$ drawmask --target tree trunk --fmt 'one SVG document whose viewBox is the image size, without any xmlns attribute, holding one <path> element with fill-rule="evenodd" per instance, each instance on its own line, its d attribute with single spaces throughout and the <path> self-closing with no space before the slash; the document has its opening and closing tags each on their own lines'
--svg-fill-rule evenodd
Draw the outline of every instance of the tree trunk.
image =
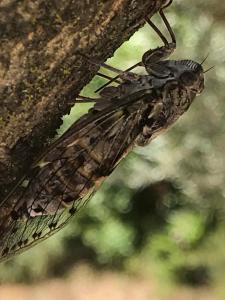
<svg viewBox="0 0 225 300">
<path fill-rule="evenodd" d="M 140 27 L 144 24 L 144 18 L 147 14 L 151 17 L 166 0 L 64 0 L 60 1 L 54 0 L 0 0 L 0 7 L 0 155 L 0 200 L 7 193 L 29 167 L 32 162 L 43 150 L 62 122 L 61 117 L 70 111 L 76 97 L 80 91 L 92 78 L 97 73 L 98 67 L 92 64 L 78 53 L 83 53 L 92 60 L 101 63 L 113 55 L 114 51 Z"/>
</svg>

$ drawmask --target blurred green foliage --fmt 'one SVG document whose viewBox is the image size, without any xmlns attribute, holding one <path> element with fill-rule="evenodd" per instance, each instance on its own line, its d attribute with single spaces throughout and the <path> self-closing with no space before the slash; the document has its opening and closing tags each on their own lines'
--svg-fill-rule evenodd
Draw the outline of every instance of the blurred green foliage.
<svg viewBox="0 0 225 300">
<path fill-rule="evenodd" d="M 173 57 L 175 59 L 191 59 L 201 62 L 208 53 L 209 55 L 203 67 L 208 68 L 215 64 L 214 69 L 206 73 L 206 87 L 204 93 L 197 99 L 190 109 L 169 132 L 158 138 L 147 147 L 135 149 L 120 165 L 106 181 L 90 202 L 68 226 L 60 233 L 23 254 L 1 265 L 0 273 L 1 281 L 31 281 L 52 276 L 59 276 L 67 274 L 73 265 L 84 260 L 97 267 L 119 268 L 127 272 L 155 274 L 161 282 L 176 282 L 194 285 L 208 284 L 215 285 L 225 277 L 225 198 L 225 157 L 224 153 L 225 145 L 224 131 L 225 113 L 224 94 L 225 70 L 224 65 L 225 51 L 225 4 L 218 0 L 186 1 L 177 0 L 167 11 L 168 18 L 177 36 L 177 50 Z M 125 68 L 139 61 L 144 51 L 162 44 L 153 31 L 146 25 L 118 50 L 108 63 L 121 68 Z M 76 105 L 69 116 L 65 116 L 63 127 L 59 130 L 60 134 L 78 118 L 89 105 Z M 93 91 L 106 81 L 97 77 L 83 91 L 83 95 L 94 96 Z M 154 17 L 156 24 L 162 28 L 161 20 Z"/>
</svg>

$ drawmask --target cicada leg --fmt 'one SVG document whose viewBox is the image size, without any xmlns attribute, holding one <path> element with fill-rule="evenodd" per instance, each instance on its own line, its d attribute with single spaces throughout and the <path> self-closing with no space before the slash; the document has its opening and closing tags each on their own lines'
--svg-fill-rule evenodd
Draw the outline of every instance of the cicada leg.
<svg viewBox="0 0 225 300">
<path fill-rule="evenodd" d="M 117 80 L 120 79 L 123 81 L 128 80 L 132 81 L 134 78 L 133 74 L 129 74 L 129 71 L 133 69 L 138 66 L 142 66 L 142 62 L 140 62 L 128 68 L 127 70 L 123 71 L 117 68 L 111 66 L 105 63 L 100 63 L 92 61 L 88 56 L 80 52 L 79 53 L 80 55 L 84 57 L 90 62 L 95 65 L 97 65 L 106 69 L 113 72 L 119 74 L 115 77 L 113 77 L 113 78 L 107 75 L 98 72 L 97 75 L 107 79 L 110 81 L 108 82 L 102 86 L 97 90 L 94 92 L 97 92 L 103 89 L 104 87 L 109 85 L 110 83 L 115 82 L 119 84 L 121 84 L 121 81 Z"/>
<path fill-rule="evenodd" d="M 165 0 L 165 1 L 162 6 L 161 9 L 165 9 L 166 8 L 172 4 L 173 0 Z"/>
<path fill-rule="evenodd" d="M 96 74 L 110 80 L 95 91 L 96 93 L 102 90 L 107 86 L 113 82 L 117 82 L 118 78 L 131 81 L 135 78 L 131 73 L 129 77 L 129 71 L 130 71 L 139 66 L 144 66 L 146 70 L 149 74 L 154 74 L 160 77 L 165 77 L 168 75 L 165 68 L 161 68 L 158 62 L 159 62 L 167 58 L 172 54 L 176 47 L 176 39 L 171 27 L 162 10 L 172 4 L 173 0 L 165 0 L 164 4 L 160 10 L 159 13 L 163 21 L 171 36 L 172 42 L 168 42 L 166 38 L 153 22 L 147 17 L 145 19 L 148 23 L 158 35 L 164 43 L 164 46 L 155 49 L 151 49 L 144 53 L 143 58 L 142 56 L 142 61 L 135 64 L 124 71 L 111 66 L 104 63 L 100 64 L 92 61 L 91 62 L 105 68 L 118 74 L 118 75 L 112 78 L 107 78 L 107 76 L 100 73 Z M 84 54 L 80 54 L 85 57 L 90 61 Z"/>
<path fill-rule="evenodd" d="M 113 81 L 119 84 L 121 84 L 121 81 L 118 80 L 118 76 L 116 79 L 109 76 L 101 73 L 99 72 L 95 75 L 97 75 L 104 78 L 110 80 L 108 81 Z"/>
<path fill-rule="evenodd" d="M 134 65 L 130 67 L 118 75 L 113 78 L 112 78 L 106 83 L 96 90 L 95 89 L 95 93 L 99 92 L 100 91 L 104 88 L 106 87 L 113 82 L 116 82 L 117 79 L 125 76 L 123 75 L 125 74 L 137 67 L 142 65 L 142 62 L 139 62 Z"/>
<path fill-rule="evenodd" d="M 111 66 L 105 63 L 103 63 L 99 65 L 102 67 L 118 74 L 116 78 L 115 77 L 113 78 L 109 77 L 111 82 L 117 82 L 118 77 L 119 78 L 124 81 L 131 81 L 136 80 L 136 74 L 129 72 L 132 69 L 140 65 L 140 63 L 136 64 L 133 66 L 124 71 L 121 70 Z M 105 77 L 106 79 L 106 75 L 102 75 Z M 104 86 L 102 86 L 101 88 L 102 90 Z M 109 84 L 107 81 L 107 85 Z M 121 82 L 118 83 L 121 84 Z"/>
<path fill-rule="evenodd" d="M 147 17 L 145 18 L 147 22 L 151 27 L 157 34 L 163 42 L 164 44 L 163 46 L 153 49 L 151 49 L 144 53 L 144 54 L 142 58 L 143 65 L 145 66 L 147 72 L 150 74 L 156 75 L 158 77 L 164 77 L 168 76 L 168 72 L 170 71 L 160 65 L 159 62 L 166 59 L 173 53 L 176 48 L 176 38 L 174 33 L 169 23 L 164 14 L 162 8 L 159 12 L 159 13 L 166 27 L 169 32 L 171 38 L 171 42 L 169 42 L 166 38 L 153 22 Z M 166 7 L 172 3 L 170 2 L 164 7 Z"/>
<path fill-rule="evenodd" d="M 114 67 L 110 66 L 105 63 L 100 63 L 96 62 L 91 59 L 86 55 L 85 54 L 80 52 L 81 51 L 78 51 L 79 55 L 83 56 L 84 58 L 92 64 L 97 65 L 97 66 L 105 68 L 118 74 L 124 73 L 123 72 L 123 71 Z"/>
<path fill-rule="evenodd" d="M 114 82 L 120 77 L 126 77 L 123 75 L 127 73 L 130 71 L 139 66 L 143 66 L 146 68 L 147 72 L 152 74 L 153 72 L 156 73 L 154 66 L 156 63 L 164 59 L 165 59 L 172 54 L 176 47 L 176 39 L 174 34 L 163 12 L 163 8 L 164 9 L 170 5 L 174 1 L 172 0 L 165 0 L 164 4 L 159 12 L 160 15 L 169 32 L 172 39 L 172 41 L 170 44 L 161 32 L 147 16 L 145 19 L 147 22 L 159 36 L 163 42 L 164 46 L 154 49 L 147 51 L 143 56 L 141 61 L 130 67 L 121 73 L 120 71 L 118 76 L 116 76 L 103 85 L 95 91 L 96 93 L 100 91 L 107 86 L 113 82 Z M 105 64 L 102 66 L 106 67 L 110 70 L 115 69 Z"/>
</svg>

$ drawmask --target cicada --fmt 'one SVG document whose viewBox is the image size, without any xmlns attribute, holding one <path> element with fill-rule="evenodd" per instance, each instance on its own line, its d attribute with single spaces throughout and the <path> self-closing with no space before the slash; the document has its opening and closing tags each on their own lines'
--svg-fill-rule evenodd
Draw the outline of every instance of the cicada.
<svg viewBox="0 0 225 300">
<path fill-rule="evenodd" d="M 170 43 L 157 27 L 147 17 L 146 20 L 159 36 L 163 42 L 163 46 L 148 51 L 143 55 L 142 61 L 136 65 L 145 67 L 146 75 L 138 75 L 130 70 L 122 71 L 105 65 L 102 65 L 118 73 L 115 80 L 119 85 L 106 87 L 101 90 L 99 98 L 93 99 L 78 96 L 77 102 L 93 101 L 95 104 L 86 114 L 76 121 L 64 135 L 52 144 L 37 162 L 33 166 L 28 174 L 0 205 L 1 222 L 0 227 L 0 255 L 1 259 L 7 258 L 33 245 L 50 236 L 62 228 L 77 212 L 98 188 L 107 176 L 109 176 L 122 159 L 137 145 L 144 146 L 148 144 L 159 134 L 169 127 L 189 108 L 195 97 L 203 91 L 204 85 L 204 72 L 201 64 L 190 60 L 171 60 L 167 59 L 177 46 L 175 36 L 161 8 L 159 12 L 170 35 Z"/>
</svg>

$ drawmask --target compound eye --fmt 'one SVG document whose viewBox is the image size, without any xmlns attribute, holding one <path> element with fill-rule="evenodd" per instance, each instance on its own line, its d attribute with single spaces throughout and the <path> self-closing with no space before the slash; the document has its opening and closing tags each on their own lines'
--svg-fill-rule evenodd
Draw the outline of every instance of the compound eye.
<svg viewBox="0 0 225 300">
<path fill-rule="evenodd" d="M 195 75 L 194 73 L 189 71 L 185 71 L 185 72 L 181 74 L 180 78 L 181 80 L 186 86 L 190 86 L 194 84 L 194 83 L 197 79 L 196 73 Z"/>
</svg>

